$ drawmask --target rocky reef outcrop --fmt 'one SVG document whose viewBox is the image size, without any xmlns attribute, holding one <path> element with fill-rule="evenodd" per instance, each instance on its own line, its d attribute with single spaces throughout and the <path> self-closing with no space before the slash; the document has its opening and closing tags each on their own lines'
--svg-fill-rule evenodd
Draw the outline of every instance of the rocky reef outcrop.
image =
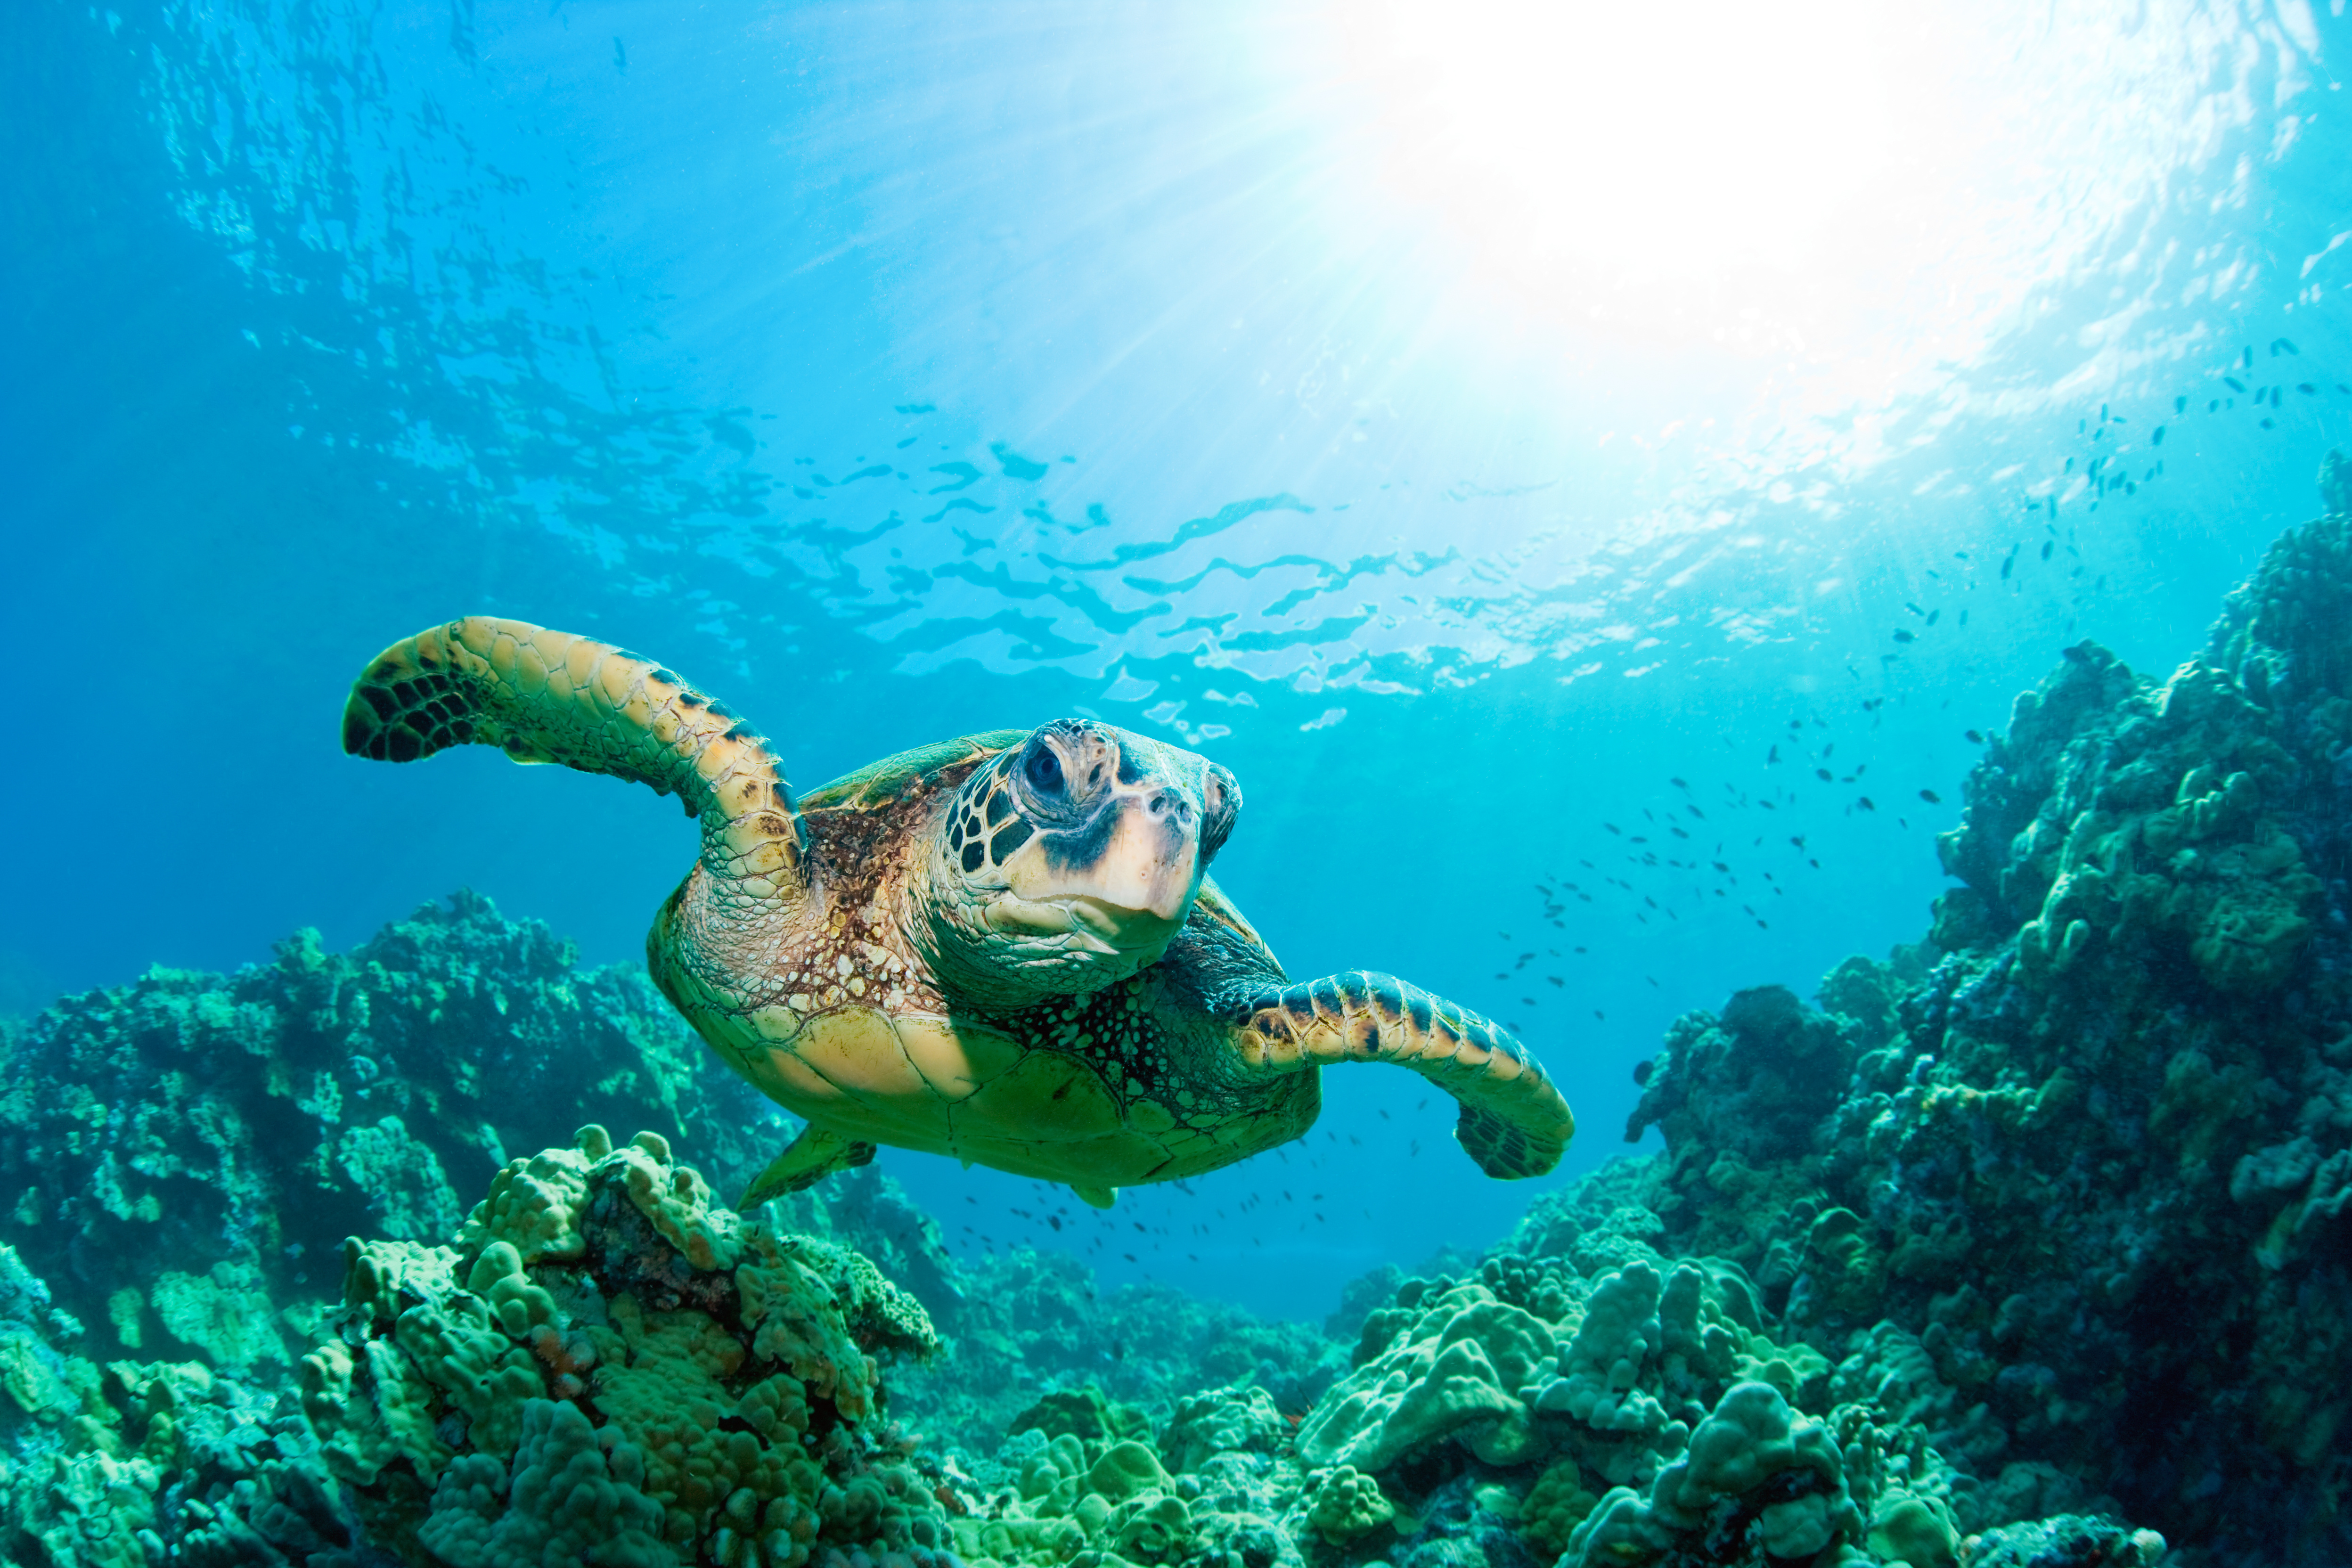
<svg viewBox="0 0 2352 1568">
<path fill-rule="evenodd" d="M 578 967 L 572 947 L 535 921 L 508 921 L 487 899 L 467 892 L 428 906 L 348 953 L 329 953 L 308 930 L 280 943 L 273 960 L 225 975 L 156 967 L 130 984 L 68 997 L 0 1039 L 0 1231 L 110 1355 L 165 1349 L 226 1368 L 288 1368 L 310 1325 L 282 1321 L 271 1304 L 332 1295 L 342 1236 L 359 1234 L 429 1245 L 447 1240 L 477 1190 L 517 1151 L 563 1142 L 588 1121 L 644 1128 L 690 1144 L 723 1188 L 757 1171 L 785 1135 L 772 1105 L 716 1065 L 637 966 Z"/>
<path fill-rule="evenodd" d="M 1929 942 L 1883 964 L 1853 960 L 1822 984 L 1819 1012 L 1774 989 L 1680 1021 L 1650 1065 L 1633 1127 L 1661 1126 L 1668 1152 L 1612 1178 L 1656 1224 L 1644 1244 L 1736 1263 L 1754 1281 L 1769 1324 L 1834 1364 L 1832 1392 L 1878 1383 L 1951 1468 L 1957 1517 L 1979 1525 L 2089 1502 L 2156 1527 L 2204 1560 L 2323 1563 L 2352 1558 L 2345 1421 L 2352 1394 L 2352 518 L 2340 511 L 2285 534 L 2226 605 L 2205 651 L 2161 680 L 2136 674 L 2094 643 L 2080 645 L 2016 710 L 1967 781 L 1965 819 L 1939 846 L 1958 886 L 1939 900 Z M 1625 1218 L 1581 1198 L 1538 1205 L 1518 1244 L 1539 1258 Z"/>
</svg>

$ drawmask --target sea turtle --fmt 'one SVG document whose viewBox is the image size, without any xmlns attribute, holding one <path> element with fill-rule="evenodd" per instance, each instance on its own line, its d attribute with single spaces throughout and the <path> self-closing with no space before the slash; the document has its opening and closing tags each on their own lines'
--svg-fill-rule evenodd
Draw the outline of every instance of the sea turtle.
<svg viewBox="0 0 2352 1568">
<path fill-rule="evenodd" d="M 968 736 L 896 754 L 794 801 L 769 742 L 667 668 L 614 647 L 516 621 L 472 616 L 426 630 L 381 653 L 356 681 L 342 718 L 347 752 L 405 763 L 463 742 L 500 746 L 512 758 L 616 775 L 677 795 L 702 829 L 700 858 L 659 910 L 646 945 L 656 984 L 730 1066 L 809 1125 L 744 1194 L 742 1208 L 870 1159 L 883 1142 L 1069 1184 L 1086 1202 L 1108 1207 L 1118 1188 L 1200 1174 L 1300 1137 L 1317 1119 L 1321 1063 L 1383 1060 L 1417 1070 L 1461 1101 L 1456 1139 L 1487 1175 L 1519 1179 L 1552 1171 L 1574 1130 L 1570 1109 L 1528 1053 L 1501 1026 L 1389 975 L 1353 971 L 1296 984 L 1205 871 L 1232 832 L 1242 796 L 1231 773 L 1199 755 L 1088 718 Z M 1312 877 L 1384 882 L 1409 903 L 1409 867 L 1374 864 L 1328 857 Z"/>
</svg>

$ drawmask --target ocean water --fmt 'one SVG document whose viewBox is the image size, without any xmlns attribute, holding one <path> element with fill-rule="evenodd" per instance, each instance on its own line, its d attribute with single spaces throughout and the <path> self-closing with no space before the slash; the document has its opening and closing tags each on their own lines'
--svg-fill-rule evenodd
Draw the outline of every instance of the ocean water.
<svg viewBox="0 0 2352 1568">
<path fill-rule="evenodd" d="M 338 949 L 462 886 L 576 939 L 590 962 L 627 960 L 694 847 L 672 805 L 607 781 L 465 752 L 395 771 L 342 756 L 336 721 L 352 677 L 384 644 L 459 613 L 518 616 L 643 648 L 753 719 L 803 787 L 933 738 L 1087 713 L 1201 752 L 1239 777 L 1248 804 L 1216 874 L 1297 975 L 1386 968 L 1511 1025 L 1559 1079 L 1583 1127 L 1559 1177 L 1511 1185 L 1478 1174 L 1420 1079 L 1369 1067 L 1328 1074 L 1324 1119 L 1300 1145 L 1047 1229 L 1035 1183 L 891 1150 L 882 1163 L 969 1257 L 1029 1245 L 1276 1316 L 1320 1319 L 1352 1277 L 1495 1242 L 1538 1193 L 1619 1152 L 1633 1077 L 1677 1015 L 1919 939 L 1979 732 L 2083 637 L 2165 674 L 2281 528 L 2314 514 L 2322 455 L 2352 440 L 2352 129 L 2336 76 L 2352 45 L 2340 4 L 1806 8 L 1773 21 L 1702 5 L 1671 27 L 1634 8 L 980 5 L 16 0 L 0 24 L 0 290 L 9 370 L 0 436 L 0 614 L 20 671 L 1 776 L 0 1010 L 19 1015 L 156 965 L 229 969 L 306 924 Z"/>
</svg>

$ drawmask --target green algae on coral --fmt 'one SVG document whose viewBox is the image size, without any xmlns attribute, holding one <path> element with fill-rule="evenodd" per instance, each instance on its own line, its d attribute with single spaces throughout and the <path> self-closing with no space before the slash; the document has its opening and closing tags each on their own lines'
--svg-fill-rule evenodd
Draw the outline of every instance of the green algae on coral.
<svg viewBox="0 0 2352 1568">
<path fill-rule="evenodd" d="M 475 1191 L 507 1162 L 503 1150 L 562 1143 L 581 1123 L 612 1118 L 693 1141 L 723 1183 L 748 1175 L 778 1131 L 767 1102 L 709 1059 L 635 965 L 588 970 L 538 921 L 505 920 L 487 899 L 463 892 L 390 927 L 350 953 L 327 953 L 309 931 L 280 943 L 273 960 L 224 976 L 156 967 L 131 984 L 66 998 L 11 1034 L 0 1071 L 0 1166 L 16 1196 L 0 1231 L 100 1336 L 113 1335 L 112 1296 L 128 1288 L 146 1292 L 166 1273 L 237 1295 L 237 1312 L 255 1311 L 256 1291 L 279 1303 L 332 1294 L 334 1248 L 351 1233 L 437 1244 L 464 1215 L 457 1190 Z M 291 1361 L 302 1341 L 266 1313 L 234 1343 L 203 1326 L 205 1285 L 177 1283 L 170 1292 L 179 1321 L 198 1331 L 180 1346 L 250 1362 Z M 107 1354 L 140 1348 L 118 1338 Z"/>
</svg>

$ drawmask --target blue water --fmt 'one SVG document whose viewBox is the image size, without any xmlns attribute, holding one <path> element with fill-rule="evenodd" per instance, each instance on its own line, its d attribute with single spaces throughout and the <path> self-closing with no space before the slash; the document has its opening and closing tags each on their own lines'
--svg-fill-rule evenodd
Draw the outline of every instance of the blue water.
<svg viewBox="0 0 2352 1568">
<path fill-rule="evenodd" d="M 2321 454 L 2352 440 L 2352 131 L 2333 71 L 2352 47 L 2341 5 L 2160 5 L 2060 20 L 1995 5 L 1865 21 L 1874 71 L 1791 86 L 1853 167 L 1734 169 L 1748 185 L 1791 175 L 1788 200 L 1735 211 L 1738 188 L 1658 189 L 1755 154 L 1735 124 L 1651 174 L 1643 151 L 1708 108 L 1706 46 L 1669 32 L 1627 48 L 1628 12 L 1573 11 L 1555 73 L 1503 31 L 1469 56 L 1423 58 L 1348 8 L 1263 5 L 122 4 L 18 0 L 0 34 L 6 405 L 0 426 L 0 612 L 18 671 L 1 774 L 0 1011 L 168 965 L 233 967 L 304 923 L 340 946 L 462 884 L 577 938 L 590 961 L 630 959 L 694 842 L 671 805 L 602 780 L 464 753 L 395 771 L 341 756 L 335 720 L 352 673 L 384 643 L 462 612 L 520 616 L 644 648 L 756 719 L 803 786 L 938 736 L 1087 711 L 1200 749 L 1241 777 L 1248 806 L 1216 872 L 1297 974 L 1385 967 L 1516 1025 L 1563 1083 L 1584 1127 L 1563 1176 L 1617 1153 L 1635 1065 L 1676 1014 L 1920 937 L 1972 743 L 2072 641 L 2091 636 L 2158 672 L 2191 652 L 2223 593 L 2281 527 L 2312 513 Z M 1278 1313 L 1319 1316 L 1354 1274 L 1495 1239 L 1538 1190 L 1478 1176 L 1417 1078 L 1339 1071 L 1307 1143 L 1050 1234 L 1003 1217 L 1028 1184 L 913 1154 L 883 1158 L 962 1246 L 1075 1246 L 1111 1280 L 1150 1276 Z M 1454 146 L 1433 92 L 1486 60 L 1494 96 L 1632 86 L 1645 111 L 1513 163 Z M 1656 206 L 1574 191 L 1577 171 L 1632 167 Z"/>
</svg>

